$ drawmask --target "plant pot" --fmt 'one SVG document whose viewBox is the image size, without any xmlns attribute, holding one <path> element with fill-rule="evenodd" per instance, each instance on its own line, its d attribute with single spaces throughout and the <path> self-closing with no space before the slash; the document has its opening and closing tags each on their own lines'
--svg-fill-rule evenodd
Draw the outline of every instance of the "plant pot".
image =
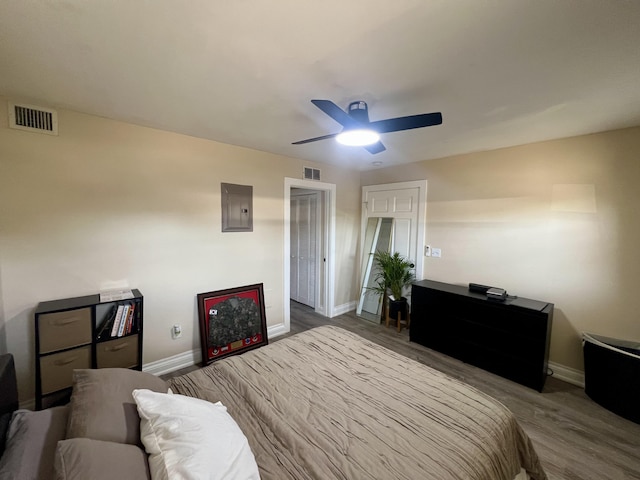
<svg viewBox="0 0 640 480">
<path fill-rule="evenodd" d="M 401 320 L 407 320 L 408 305 L 407 300 L 404 296 L 399 300 L 389 300 L 389 317 L 392 319 L 397 320 L 399 311 L 401 314 Z"/>
</svg>

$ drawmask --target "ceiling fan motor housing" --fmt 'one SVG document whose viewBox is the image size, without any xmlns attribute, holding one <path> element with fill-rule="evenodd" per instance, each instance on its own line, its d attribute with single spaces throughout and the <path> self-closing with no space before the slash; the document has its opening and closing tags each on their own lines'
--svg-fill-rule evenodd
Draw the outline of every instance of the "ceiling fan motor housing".
<svg viewBox="0 0 640 480">
<path fill-rule="evenodd" d="M 369 123 L 368 108 L 366 102 L 362 101 L 354 101 L 349 104 L 348 109 L 348 113 L 351 118 L 365 125 Z"/>
</svg>

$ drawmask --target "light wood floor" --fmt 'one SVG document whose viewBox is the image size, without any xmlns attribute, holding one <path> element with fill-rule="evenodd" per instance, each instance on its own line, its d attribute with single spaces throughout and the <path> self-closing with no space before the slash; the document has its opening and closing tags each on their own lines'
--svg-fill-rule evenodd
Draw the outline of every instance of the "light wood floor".
<svg viewBox="0 0 640 480">
<path fill-rule="evenodd" d="M 640 479 L 640 425 L 624 419 L 601 407 L 586 396 L 583 389 L 551 377 L 547 379 L 544 390 L 540 393 L 409 341 L 408 331 L 404 328 L 399 334 L 396 329 L 361 320 L 352 312 L 330 319 L 317 315 L 308 307 L 291 302 L 291 332 L 285 336 L 277 337 L 273 341 L 325 324 L 331 324 L 339 326 L 408 357 L 460 379 L 499 400 L 515 414 L 522 427 L 532 440 L 550 480 L 607 480 Z"/>
</svg>

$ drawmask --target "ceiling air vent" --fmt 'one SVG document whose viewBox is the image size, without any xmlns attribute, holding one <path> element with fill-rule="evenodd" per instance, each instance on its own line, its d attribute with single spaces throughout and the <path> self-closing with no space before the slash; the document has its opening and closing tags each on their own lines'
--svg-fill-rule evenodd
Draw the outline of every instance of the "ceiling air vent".
<svg viewBox="0 0 640 480">
<path fill-rule="evenodd" d="M 17 104 L 9 102 L 9 127 L 16 129 L 27 131 L 52 135 L 58 135 L 57 112 L 54 110 L 42 107 L 24 104 Z"/>
<path fill-rule="evenodd" d="M 320 171 L 321 170 L 307 167 L 304 167 L 304 174 L 303 178 L 305 179 L 314 180 L 320 180 Z"/>
</svg>

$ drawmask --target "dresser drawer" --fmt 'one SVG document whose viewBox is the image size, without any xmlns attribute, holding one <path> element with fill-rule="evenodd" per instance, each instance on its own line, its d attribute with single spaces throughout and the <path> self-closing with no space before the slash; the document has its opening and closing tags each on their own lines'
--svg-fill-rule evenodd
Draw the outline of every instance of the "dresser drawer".
<svg viewBox="0 0 640 480">
<path fill-rule="evenodd" d="M 91 343 L 92 339 L 91 326 L 91 308 L 82 308 L 80 309 L 70 310 L 61 312 L 42 314 L 38 317 L 39 341 L 40 354 L 72 347 Z"/>
<path fill-rule="evenodd" d="M 138 366 L 138 334 L 96 344 L 96 354 L 97 368 L 130 368 Z"/>
<path fill-rule="evenodd" d="M 91 346 L 86 346 L 75 349 L 42 357 L 40 358 L 41 382 L 42 394 L 46 394 L 72 386 L 72 374 L 74 369 L 86 369 L 91 368 Z"/>
</svg>

